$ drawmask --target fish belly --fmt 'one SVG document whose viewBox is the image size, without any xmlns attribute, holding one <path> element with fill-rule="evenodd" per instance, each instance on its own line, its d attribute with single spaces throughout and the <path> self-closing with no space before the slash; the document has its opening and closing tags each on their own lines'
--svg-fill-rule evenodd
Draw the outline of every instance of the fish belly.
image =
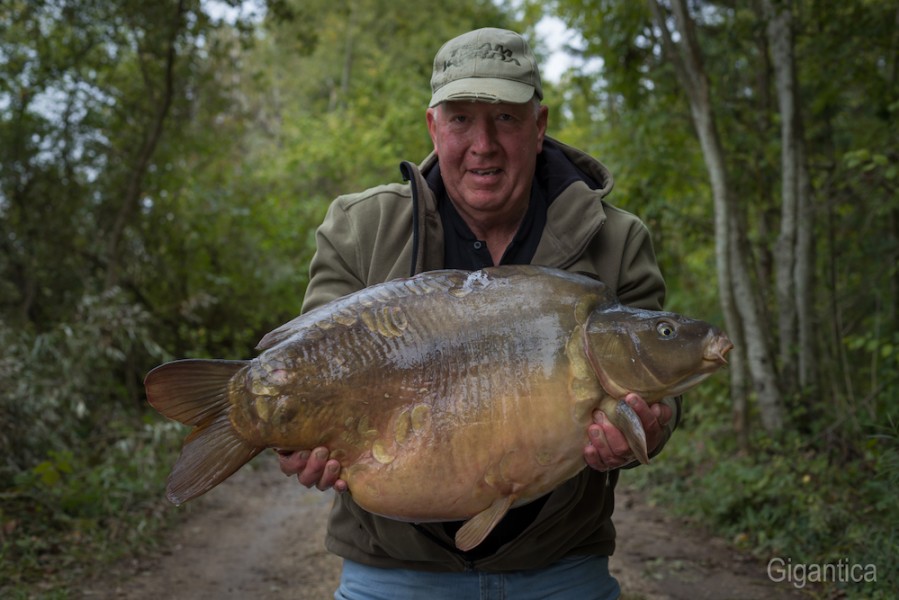
<svg viewBox="0 0 899 600">
<path fill-rule="evenodd" d="M 537 394 L 526 397 L 507 396 L 491 399 L 491 411 L 477 415 L 445 414 L 419 406 L 419 426 L 393 428 L 404 433 L 398 436 L 378 438 L 372 450 L 344 469 L 342 477 L 347 481 L 355 502 L 368 511 L 395 519 L 419 522 L 466 519 L 486 509 L 498 498 L 512 496 L 519 505 L 542 496 L 584 468 L 582 449 L 587 442 L 586 435 L 589 416 L 572 414 L 568 397 L 564 393 L 554 395 Z M 406 419 L 409 411 L 404 409 L 396 416 L 399 421 Z"/>
</svg>

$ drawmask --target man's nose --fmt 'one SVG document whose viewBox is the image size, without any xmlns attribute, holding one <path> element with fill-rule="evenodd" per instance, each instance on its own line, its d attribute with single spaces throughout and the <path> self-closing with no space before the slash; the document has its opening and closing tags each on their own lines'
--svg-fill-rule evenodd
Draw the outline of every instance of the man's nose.
<svg viewBox="0 0 899 600">
<path fill-rule="evenodd" d="M 472 137 L 471 150 L 476 153 L 481 154 L 487 154 L 493 152 L 497 145 L 497 129 L 494 123 L 488 119 L 480 119 L 476 124 L 472 131 Z"/>
</svg>

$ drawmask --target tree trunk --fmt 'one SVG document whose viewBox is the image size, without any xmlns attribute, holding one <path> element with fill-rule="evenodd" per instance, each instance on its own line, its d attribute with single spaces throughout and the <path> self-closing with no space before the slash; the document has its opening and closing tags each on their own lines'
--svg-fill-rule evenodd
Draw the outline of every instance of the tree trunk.
<svg viewBox="0 0 899 600">
<path fill-rule="evenodd" d="M 816 365 L 813 323 L 813 238 L 814 220 L 810 202 L 811 187 L 807 164 L 795 61 L 792 0 L 775 3 L 770 0 L 764 0 L 769 45 L 777 86 L 777 94 L 781 120 L 781 139 L 782 197 L 781 226 L 778 244 L 777 278 L 778 318 L 783 390 L 789 392 L 807 391 L 815 384 L 814 364 Z"/>
<path fill-rule="evenodd" d="M 763 0 L 767 20 L 767 34 L 775 75 L 778 101 L 781 117 L 781 222 L 776 249 L 778 259 L 776 263 L 776 285 L 778 314 L 779 353 L 785 392 L 789 393 L 794 390 L 797 377 L 796 367 L 797 331 L 797 310 L 794 302 L 795 294 L 794 272 L 796 264 L 796 256 L 798 188 L 796 124 L 797 111 L 794 102 L 794 80 L 792 70 L 792 55 L 790 7 L 781 5 L 775 12 L 770 0 Z"/>
<path fill-rule="evenodd" d="M 763 428 L 772 433 L 783 427 L 783 411 L 775 370 L 765 332 L 762 303 L 755 291 L 748 262 L 747 229 L 734 195 L 729 188 L 725 153 L 718 134 L 707 75 L 703 66 L 701 53 L 695 34 L 695 26 L 687 11 L 685 0 L 673 0 L 672 5 L 677 30 L 682 41 L 675 44 L 668 28 L 667 15 L 657 0 L 649 0 L 662 34 L 664 46 L 674 65 L 678 80 L 688 97 L 693 121 L 702 149 L 711 183 L 715 213 L 716 254 L 721 302 L 728 330 L 745 344 L 745 351 L 736 353 L 735 359 L 746 360 L 745 364 L 732 364 L 732 390 L 741 395 L 734 397 L 735 423 L 746 423 L 744 385 L 739 381 L 740 373 L 749 372 L 760 411 Z"/>
</svg>

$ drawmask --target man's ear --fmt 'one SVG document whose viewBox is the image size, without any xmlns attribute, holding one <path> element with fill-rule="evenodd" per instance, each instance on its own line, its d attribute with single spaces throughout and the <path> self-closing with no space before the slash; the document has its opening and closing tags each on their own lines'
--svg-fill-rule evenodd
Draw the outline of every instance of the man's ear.
<svg viewBox="0 0 899 600">
<path fill-rule="evenodd" d="M 548 124 L 548 115 L 549 109 L 546 105 L 541 105 L 538 112 L 537 119 L 537 128 L 538 132 L 537 141 L 537 153 L 542 152 L 542 148 Z"/>
<path fill-rule="evenodd" d="M 436 121 L 438 117 L 438 111 L 439 107 L 434 107 L 432 108 L 428 108 L 426 112 L 426 118 L 428 130 L 434 147 L 434 152 L 437 153 L 437 140 L 436 135 L 437 126 Z"/>
</svg>

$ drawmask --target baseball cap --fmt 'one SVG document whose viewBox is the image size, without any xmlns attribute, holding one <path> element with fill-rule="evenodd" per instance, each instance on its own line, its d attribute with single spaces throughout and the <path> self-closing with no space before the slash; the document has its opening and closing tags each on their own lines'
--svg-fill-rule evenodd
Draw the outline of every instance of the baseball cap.
<svg viewBox="0 0 899 600">
<path fill-rule="evenodd" d="M 536 59 L 525 39 L 516 32 L 495 28 L 482 28 L 461 35 L 445 43 L 436 54 L 431 81 L 432 95 L 429 107 L 448 101 L 478 101 L 495 103 L 504 102 L 520 104 L 530 101 L 536 92 L 539 99 L 543 97 L 540 77 Z"/>
</svg>

